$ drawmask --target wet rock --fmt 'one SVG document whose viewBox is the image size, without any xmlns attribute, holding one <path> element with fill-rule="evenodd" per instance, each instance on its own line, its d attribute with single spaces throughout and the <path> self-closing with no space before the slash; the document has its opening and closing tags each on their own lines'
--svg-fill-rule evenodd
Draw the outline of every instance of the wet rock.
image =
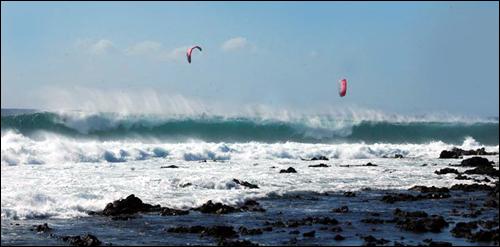
<svg viewBox="0 0 500 247">
<path fill-rule="evenodd" d="M 346 197 L 355 197 L 356 195 L 356 193 L 352 192 L 345 192 L 342 194 Z"/>
<path fill-rule="evenodd" d="M 471 221 L 473 222 L 458 222 L 450 232 L 451 232 L 454 237 L 463 238 L 467 238 L 471 237 L 472 233 L 473 230 L 478 228 L 478 226 L 477 222 Z"/>
<path fill-rule="evenodd" d="M 47 223 L 45 223 L 40 225 L 36 225 L 35 224 L 34 229 L 30 229 L 33 231 L 33 230 L 40 233 L 44 233 L 52 231 L 52 228 L 49 227 Z"/>
<path fill-rule="evenodd" d="M 430 217 L 428 217 L 428 214 L 422 211 L 418 211 L 410 212 L 403 211 L 398 208 L 394 211 L 394 215 L 397 217 L 396 221 L 396 225 L 400 228 L 404 230 L 409 231 L 420 233 L 427 232 L 432 232 L 436 233 L 440 232 L 444 227 L 448 226 L 448 222 L 446 222 L 442 216 L 433 215 Z"/>
<path fill-rule="evenodd" d="M 237 212 L 241 211 L 236 208 L 231 206 L 225 205 L 221 203 L 216 203 L 214 204 L 210 199 L 208 202 L 199 207 L 194 209 L 203 213 L 218 214 L 225 214 L 230 213 Z"/>
<path fill-rule="evenodd" d="M 480 230 L 477 232 L 472 234 L 469 238 L 471 240 L 475 242 L 491 242 L 493 241 L 498 242 L 499 240 L 499 231 L 497 228 L 496 230 L 492 230 L 488 231 Z"/>
<path fill-rule="evenodd" d="M 479 191 L 492 191 L 494 188 L 484 184 L 455 184 L 449 189 L 452 190 L 460 190 L 468 192 Z"/>
<path fill-rule="evenodd" d="M 233 183 L 234 182 L 237 184 L 247 187 L 251 189 L 258 189 L 259 187 L 258 185 L 252 184 L 248 182 L 244 181 L 241 181 L 237 179 L 233 179 Z"/>
<path fill-rule="evenodd" d="M 389 241 L 382 238 L 383 239 L 377 239 L 371 235 L 361 238 L 364 240 L 364 246 L 377 246 L 384 245 L 388 243 L 389 243 Z"/>
<path fill-rule="evenodd" d="M 332 210 L 333 212 L 340 213 L 348 213 L 349 211 L 348 207 L 346 206 L 341 206 L 340 208 L 336 208 Z"/>
<path fill-rule="evenodd" d="M 170 216 L 185 215 L 189 214 L 189 211 L 187 210 L 181 210 L 173 209 L 165 207 L 164 206 L 161 210 L 160 215 L 163 216 Z"/>
<path fill-rule="evenodd" d="M 415 196 L 408 194 L 401 193 L 397 194 L 389 194 L 382 197 L 381 201 L 392 204 L 393 203 L 401 201 L 413 201 L 431 199 L 441 199 L 448 198 L 451 196 L 447 193 L 426 193 Z"/>
<path fill-rule="evenodd" d="M 440 157 L 438 158 L 459 158 L 465 155 L 495 155 L 499 153 L 495 152 L 486 152 L 484 147 L 476 150 L 465 150 L 458 148 L 455 147 L 450 150 L 451 151 L 444 150 L 440 153 Z"/>
<path fill-rule="evenodd" d="M 309 165 L 308 167 L 316 168 L 321 167 L 330 167 L 330 166 L 326 164 L 321 163 L 317 165 Z"/>
<path fill-rule="evenodd" d="M 482 220 L 478 222 L 479 225 L 486 229 L 491 229 L 495 227 L 498 227 L 499 225 L 498 218 L 497 216 L 496 220 Z"/>
<path fill-rule="evenodd" d="M 108 216 L 131 215 L 140 212 L 150 212 L 162 210 L 159 204 L 154 206 L 150 204 L 146 204 L 142 202 L 142 200 L 132 194 L 127 197 L 127 198 L 114 201 L 113 203 L 108 203 L 105 208 L 102 212 L 103 215 Z"/>
<path fill-rule="evenodd" d="M 321 160 L 328 161 L 329 159 L 325 156 L 319 156 L 311 158 L 311 161 Z"/>
<path fill-rule="evenodd" d="M 266 210 L 260 206 L 260 205 L 257 201 L 250 199 L 249 199 L 245 201 L 245 202 L 241 207 L 241 209 L 245 211 L 260 212 L 265 212 Z"/>
<path fill-rule="evenodd" d="M 472 174 L 487 175 L 493 177 L 499 177 L 500 171 L 494 168 L 490 165 L 488 166 L 482 166 L 469 170 L 467 170 L 463 173 L 468 174 Z"/>
<path fill-rule="evenodd" d="M 69 243 L 70 245 L 75 246 L 99 246 L 102 244 L 100 240 L 96 237 L 92 235 L 88 234 L 85 235 L 81 237 L 79 236 L 65 236 L 61 237 L 62 240 Z"/>
<path fill-rule="evenodd" d="M 433 173 L 440 175 L 451 173 L 455 174 L 459 174 L 458 170 L 451 168 L 445 168 L 438 170 Z"/>
<path fill-rule="evenodd" d="M 303 236 L 306 237 L 314 237 L 315 235 L 315 231 L 314 230 L 312 231 L 303 233 Z"/>
<path fill-rule="evenodd" d="M 416 197 L 412 195 L 399 193 L 399 194 L 388 195 L 384 195 L 381 200 L 382 201 L 386 203 L 390 203 L 391 204 L 400 201 L 415 201 L 416 199 Z"/>
<path fill-rule="evenodd" d="M 287 168 L 289 169 L 283 170 L 285 169 L 280 170 L 279 174 L 280 173 L 297 173 L 297 171 L 292 167 Z"/>
<path fill-rule="evenodd" d="M 218 246 L 260 246 L 256 243 L 254 243 L 248 240 L 228 240 L 224 239 L 218 242 Z"/>
<path fill-rule="evenodd" d="M 183 188 L 190 186 L 192 186 L 192 183 L 187 183 L 185 184 L 178 185 Z"/>
<path fill-rule="evenodd" d="M 211 236 L 218 238 L 227 238 L 236 237 L 237 235 L 237 233 L 232 226 L 211 226 L 213 227 L 205 228 L 201 233 L 201 235 L 204 236 L 206 235 Z"/>
<path fill-rule="evenodd" d="M 408 190 L 423 192 L 421 193 L 449 193 L 449 189 L 445 187 L 437 187 L 433 186 L 429 187 L 425 186 L 414 186 Z"/>
<path fill-rule="evenodd" d="M 339 234 L 336 234 L 334 238 L 334 240 L 339 241 L 341 241 L 345 239 L 346 238 Z"/>
<path fill-rule="evenodd" d="M 159 168 L 179 168 L 179 167 L 175 165 L 172 165 L 168 166 L 162 166 Z"/>
<path fill-rule="evenodd" d="M 455 179 L 460 180 L 468 180 L 472 179 L 468 177 L 461 174 L 460 174 L 456 177 L 455 178 Z"/>
<path fill-rule="evenodd" d="M 240 233 L 244 235 L 258 235 L 263 234 L 263 231 L 262 230 L 258 228 L 252 229 L 248 229 L 245 227 L 240 227 L 239 230 Z"/>
<path fill-rule="evenodd" d="M 442 159 L 446 159 L 455 158 L 455 159 L 460 157 L 460 154 L 452 151 L 443 150 L 440 154 L 439 158 Z"/>
<path fill-rule="evenodd" d="M 491 162 L 487 159 L 482 157 L 470 157 L 472 158 L 465 159 L 461 161 L 460 166 L 467 167 L 490 167 L 493 162 Z"/>
</svg>

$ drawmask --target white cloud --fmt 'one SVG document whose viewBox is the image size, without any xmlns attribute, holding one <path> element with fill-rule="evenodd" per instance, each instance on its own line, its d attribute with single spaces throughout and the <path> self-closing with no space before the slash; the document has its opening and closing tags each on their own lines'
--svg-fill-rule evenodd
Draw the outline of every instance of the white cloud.
<svg viewBox="0 0 500 247">
<path fill-rule="evenodd" d="M 249 44 L 246 38 L 242 37 L 236 37 L 228 40 L 223 43 L 222 47 L 221 47 L 223 51 L 227 51 L 228 52 L 238 50 L 244 48 L 246 48 Z"/>
<path fill-rule="evenodd" d="M 126 49 L 125 52 L 128 55 L 142 55 L 151 54 L 157 52 L 161 49 L 161 43 L 153 41 L 144 41 L 136 44 Z"/>
<path fill-rule="evenodd" d="M 99 55 L 107 53 L 110 50 L 115 47 L 114 44 L 110 40 L 106 39 L 101 39 L 97 41 L 96 41 L 89 39 L 78 39 L 75 44 L 76 48 L 77 48 L 86 52 L 93 54 Z"/>
<path fill-rule="evenodd" d="M 90 46 L 90 51 L 95 54 L 103 54 L 105 53 L 114 47 L 114 44 L 109 40 L 106 39 L 102 39 L 98 41 Z"/>
<path fill-rule="evenodd" d="M 165 51 L 161 53 L 160 58 L 160 60 L 167 61 L 176 61 L 176 62 L 184 60 L 186 56 L 186 52 L 188 48 L 188 46 L 182 46 L 169 51 Z"/>
</svg>

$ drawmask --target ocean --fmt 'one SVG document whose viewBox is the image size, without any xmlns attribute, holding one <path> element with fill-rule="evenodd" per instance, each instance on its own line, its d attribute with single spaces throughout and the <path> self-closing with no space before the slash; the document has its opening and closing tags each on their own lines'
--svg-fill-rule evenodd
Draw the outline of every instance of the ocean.
<svg viewBox="0 0 500 247">
<path fill-rule="evenodd" d="M 217 244 L 215 240 L 192 235 L 188 237 L 165 233 L 164 227 L 182 224 L 228 224 L 237 227 L 246 224 L 257 228 L 265 220 L 313 215 L 330 215 L 331 208 L 346 204 L 358 212 L 348 222 L 360 221 L 370 207 L 363 206 L 365 201 L 375 201 L 372 205 L 379 212 L 389 214 L 394 207 L 388 208 L 376 198 L 388 191 L 404 191 L 416 185 L 426 186 L 449 187 L 456 184 L 473 184 L 473 180 L 456 180 L 454 174 L 439 175 L 434 172 L 460 160 L 439 159 L 440 152 L 457 147 L 465 150 L 483 148 L 488 152 L 499 152 L 499 118 L 484 119 L 388 116 L 362 119 L 338 117 L 334 115 L 305 115 L 283 118 L 252 116 L 226 116 L 203 114 L 197 116 L 105 113 L 97 112 L 1 109 L 1 194 L 2 244 L 66 244 L 49 236 L 30 231 L 32 225 L 47 222 L 56 229 L 56 233 L 75 235 L 90 232 L 106 243 L 139 245 L 188 244 Z M 126 197 L 132 193 L 146 203 L 187 210 L 200 206 L 210 200 L 229 205 L 238 205 L 249 199 L 257 199 L 267 210 L 264 216 L 247 213 L 240 213 L 216 218 L 197 213 L 172 217 L 148 215 L 127 221 L 114 221 L 101 216 L 91 216 L 88 212 L 103 210 L 107 203 Z M 288 232 L 275 231 L 270 234 L 245 238 L 260 244 L 311 244 L 316 245 L 336 243 L 331 235 L 320 233 L 314 238 L 300 237 L 293 240 Z M 429 236 L 414 236 L 403 232 L 391 239 L 392 226 L 385 226 L 372 233 L 395 243 L 401 237 L 408 239 L 407 244 L 418 244 Z M 371 230 L 366 226 L 344 230 L 347 238 L 343 244 L 354 245 L 364 243 L 356 234 Z M 451 236 L 447 234 L 431 234 L 430 238 L 461 244 L 474 244 Z M 435 211 L 437 206 L 427 202 L 417 202 L 404 206 L 415 210 L 425 207 Z M 359 193 L 358 201 L 348 202 L 341 195 L 345 192 Z M 257 190 L 236 183 L 235 179 L 259 185 Z M 297 173 L 284 174 L 279 171 L 293 166 Z M 498 166 L 499 154 L 486 157 Z M 309 166 L 324 163 L 327 167 L 317 169 Z M 484 213 L 482 217 L 495 218 L 495 213 Z M 443 201 L 442 207 L 452 207 L 453 203 Z M 484 179 L 484 175 L 470 175 L 478 180 Z M 310 160 L 322 156 L 327 159 L 315 161 Z M 460 173 L 467 168 L 457 167 Z M 365 166 L 368 162 L 377 166 Z M 494 180 L 484 184 L 493 185 Z"/>
</svg>

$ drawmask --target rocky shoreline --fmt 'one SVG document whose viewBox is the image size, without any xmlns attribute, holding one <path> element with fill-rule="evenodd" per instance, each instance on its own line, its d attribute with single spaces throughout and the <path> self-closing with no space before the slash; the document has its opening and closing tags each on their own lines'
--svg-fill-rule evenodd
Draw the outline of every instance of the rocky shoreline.
<svg viewBox="0 0 500 247">
<path fill-rule="evenodd" d="M 170 222 L 171 226 L 162 227 L 160 232 L 166 236 L 179 235 L 186 238 L 186 244 L 190 244 L 189 239 L 209 239 L 210 244 L 224 246 L 248 246 L 269 245 L 266 235 L 282 238 L 278 245 L 307 245 L 312 242 L 316 245 L 383 245 L 406 246 L 416 245 L 429 246 L 452 246 L 452 242 L 425 238 L 417 242 L 404 235 L 398 239 L 390 238 L 390 234 L 383 229 L 393 229 L 402 234 L 410 233 L 425 236 L 432 234 L 444 235 L 474 243 L 498 246 L 499 240 L 498 210 L 499 206 L 499 167 L 484 157 L 471 157 L 449 167 L 433 171 L 436 175 L 457 174 L 456 180 L 474 180 L 475 183 L 460 183 L 449 187 L 415 186 L 405 191 L 372 191 L 346 192 L 285 196 L 269 199 L 247 200 L 238 205 L 228 205 L 210 200 L 197 208 L 183 209 L 170 208 L 145 203 L 133 194 L 121 199 L 108 203 L 102 211 L 87 213 L 104 221 L 128 222 L 139 221 L 147 226 L 149 217 L 200 217 L 212 219 L 213 223 L 206 219 L 201 225 L 192 220 L 191 224 Z M 62 235 L 55 233 L 57 228 L 46 223 L 35 226 L 30 230 L 73 246 L 88 246 L 111 245 L 113 241 L 97 239 L 98 233 L 85 233 L 81 235 Z M 291 213 L 292 209 L 280 207 L 275 200 L 286 205 L 305 204 L 309 207 L 314 207 L 315 200 L 319 206 L 323 200 L 325 205 L 331 205 L 333 201 L 338 207 L 321 208 L 321 213 L 316 214 L 303 213 L 302 217 L 298 214 Z M 499 153 L 487 153 L 482 149 L 467 151 L 453 148 L 450 152 L 444 149 L 439 158 L 457 158 L 464 155 L 495 155 Z M 259 189 L 259 186 L 234 177 L 233 182 L 250 189 Z M 238 224 L 221 221 L 224 216 L 239 215 Z M 292 167 L 278 172 L 285 176 L 289 173 L 301 173 Z M 323 163 L 310 165 L 310 170 L 329 166 Z M 320 156 L 309 161 L 329 161 L 326 157 Z M 475 180 L 467 175 L 483 175 L 483 180 Z M 455 167 L 466 167 L 465 172 L 459 172 Z M 247 223 L 252 218 L 258 218 L 257 222 Z M 363 166 L 378 166 L 369 163 Z"/>
</svg>

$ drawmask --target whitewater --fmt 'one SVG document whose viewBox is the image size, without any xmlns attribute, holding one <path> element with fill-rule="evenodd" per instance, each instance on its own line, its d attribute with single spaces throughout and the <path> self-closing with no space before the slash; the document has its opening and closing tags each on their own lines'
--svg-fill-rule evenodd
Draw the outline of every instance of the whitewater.
<svg viewBox="0 0 500 247">
<path fill-rule="evenodd" d="M 2 110 L 1 157 L 1 215 L 2 219 L 20 220 L 39 219 L 65 219 L 88 217 L 87 212 L 102 210 L 108 202 L 134 194 L 146 201 L 180 209 L 197 207 L 209 200 L 234 205 L 249 199 L 266 198 L 293 192 L 328 192 L 357 191 L 367 189 L 407 189 L 415 185 L 448 186 L 458 183 L 452 174 L 439 176 L 430 171 L 443 168 L 456 161 L 438 159 L 440 152 L 455 147 L 466 149 L 484 148 L 490 152 L 498 152 L 498 120 L 468 121 L 425 119 L 412 119 L 347 121 L 335 119 L 331 116 L 304 117 L 286 120 L 205 116 L 195 118 L 144 116 L 139 115 L 127 116 L 105 113 L 90 114 L 43 112 L 20 112 Z M 249 189 L 234 182 L 234 178 L 259 185 L 260 189 Z M 283 175 L 279 171 L 293 166 L 299 173 Z M 307 165 L 326 163 L 328 168 L 313 169 Z M 307 161 L 318 156 L 328 157 L 328 161 Z M 488 157 L 498 165 L 499 156 Z M 373 167 L 360 166 L 369 162 L 379 166 Z M 402 155 L 405 159 L 393 159 L 397 155 Z M 179 168 L 161 168 L 172 165 Z M 461 181 L 468 184 L 474 181 Z"/>
</svg>

